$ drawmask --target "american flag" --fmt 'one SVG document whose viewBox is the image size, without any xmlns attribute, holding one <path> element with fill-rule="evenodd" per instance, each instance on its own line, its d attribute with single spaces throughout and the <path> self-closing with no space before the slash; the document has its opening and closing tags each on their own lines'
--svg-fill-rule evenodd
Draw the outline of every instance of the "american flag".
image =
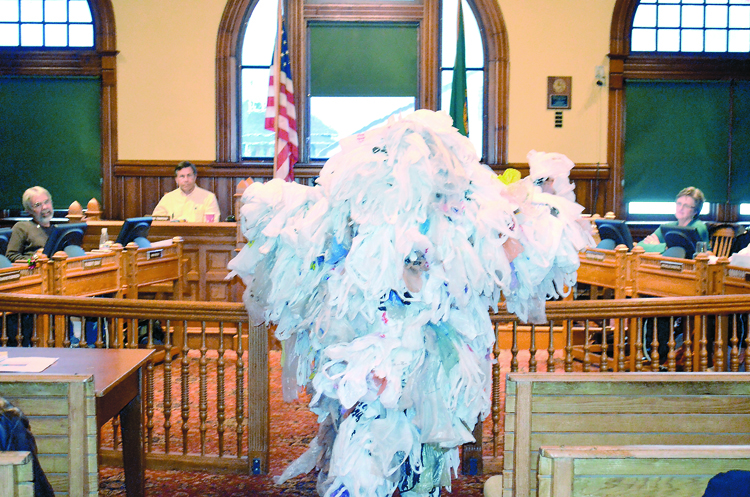
<svg viewBox="0 0 750 497">
<path fill-rule="evenodd" d="M 275 52 L 270 77 L 265 126 L 267 130 L 276 131 L 276 142 L 274 178 L 280 178 L 290 181 L 294 180 L 293 166 L 298 162 L 299 155 L 298 148 L 298 137 L 296 127 L 296 112 L 294 102 L 294 92 L 286 33 L 282 19 L 281 26 L 281 43 L 280 50 Z M 277 66 L 276 54 L 280 54 L 281 65 L 278 71 Z M 279 79 L 278 91 L 276 86 L 275 77 L 278 73 Z M 278 94 L 278 102 L 275 100 Z"/>
</svg>

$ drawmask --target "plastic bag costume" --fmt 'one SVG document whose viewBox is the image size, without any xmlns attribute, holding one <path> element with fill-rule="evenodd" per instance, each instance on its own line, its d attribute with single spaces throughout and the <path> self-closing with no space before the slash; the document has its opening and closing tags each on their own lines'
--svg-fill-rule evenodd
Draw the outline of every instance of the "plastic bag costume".
<svg viewBox="0 0 750 497">
<path fill-rule="evenodd" d="M 504 297 L 510 310 L 524 320 L 544 320 L 544 300 L 560 295 L 561 286 L 575 281 L 579 250 L 589 242 L 588 234 L 576 221 L 583 209 L 570 199 L 545 192 L 526 178 L 506 186 L 489 168 L 480 164 L 471 143 L 453 128 L 448 114 L 422 110 L 341 142 L 342 151 L 324 165 L 314 188 L 277 180 L 249 185 L 242 198 L 241 229 L 249 242 L 228 266 L 246 282 L 245 303 L 253 324 L 274 322 L 284 349 L 284 394 L 290 400 L 302 386 L 312 391 L 311 410 L 318 415 L 319 431 L 307 452 L 285 470 L 281 481 L 318 467 L 318 493 L 323 496 L 390 496 L 398 488 L 402 495 L 439 495 L 441 486 L 450 487 L 451 473 L 458 471 L 458 446 L 473 441 L 472 430 L 490 411 L 493 332 L 488 310 Z M 518 258 L 508 250 L 509 242 L 518 247 Z"/>
</svg>

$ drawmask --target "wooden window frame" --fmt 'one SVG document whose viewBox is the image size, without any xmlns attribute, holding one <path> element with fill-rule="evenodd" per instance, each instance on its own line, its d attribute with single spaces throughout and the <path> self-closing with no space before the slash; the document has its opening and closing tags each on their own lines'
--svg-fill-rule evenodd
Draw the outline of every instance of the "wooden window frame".
<svg viewBox="0 0 750 497">
<path fill-rule="evenodd" d="M 114 12 L 111 0 L 88 0 L 92 15 L 95 33 L 95 47 L 91 48 L 74 49 L 68 48 L 30 49 L 23 47 L 0 47 L 0 73 L 4 76 L 40 76 L 44 77 L 63 76 L 93 76 L 101 78 L 101 146 L 102 202 L 105 207 L 105 215 L 110 217 L 113 201 L 113 167 L 117 157 L 116 68 L 116 44 Z M 85 202 L 90 199 L 80 199 Z"/>
<path fill-rule="evenodd" d="M 306 27 L 308 21 L 322 20 L 345 21 L 402 21 L 419 22 L 420 54 L 418 108 L 438 109 L 440 95 L 438 86 L 440 67 L 439 32 L 440 0 L 425 0 L 421 3 L 354 3 L 350 4 L 289 2 L 286 16 L 296 93 L 306 95 Z M 248 174 L 269 175 L 272 165 L 269 160 L 242 161 L 240 157 L 239 120 L 237 113 L 240 107 L 238 76 L 241 37 L 249 15 L 249 9 L 254 6 L 256 0 L 228 0 L 219 28 L 216 63 L 217 85 L 216 105 L 217 111 L 217 165 L 243 165 Z M 508 55 L 507 33 L 499 6 L 495 0 L 471 0 L 475 8 L 476 18 L 485 43 L 484 117 L 485 135 L 483 156 L 487 164 L 496 168 L 507 163 Z M 300 163 L 295 169 L 295 176 L 302 178 L 317 175 L 321 166 Z M 305 116 L 307 101 L 301 97 L 297 102 L 297 116 Z M 298 134 L 305 137 L 307 123 L 305 119 L 298 119 Z"/>
<path fill-rule="evenodd" d="M 613 206 L 616 217 L 624 219 L 627 214 L 624 198 L 622 182 L 624 178 L 625 96 L 625 79 L 702 80 L 750 79 L 750 60 L 747 54 L 736 54 L 732 53 L 688 55 L 680 53 L 630 53 L 630 35 L 635 12 L 640 2 L 639 0 L 616 0 L 613 12 L 610 34 L 610 58 L 608 125 L 608 147 L 607 156 L 612 172 L 608 186 L 607 195 L 614 199 Z M 737 205 L 712 204 L 711 218 L 723 222 L 730 222 L 737 219 Z"/>
</svg>

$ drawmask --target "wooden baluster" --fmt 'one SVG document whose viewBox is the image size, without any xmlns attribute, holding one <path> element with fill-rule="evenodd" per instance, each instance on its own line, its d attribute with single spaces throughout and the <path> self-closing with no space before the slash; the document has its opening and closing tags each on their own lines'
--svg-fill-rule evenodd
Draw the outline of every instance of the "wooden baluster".
<svg viewBox="0 0 750 497">
<path fill-rule="evenodd" d="M 42 335 L 38 327 L 39 315 L 37 314 L 33 314 L 32 323 L 32 335 L 30 341 L 32 347 L 39 347 L 42 342 L 43 344 Z"/>
<path fill-rule="evenodd" d="M 530 331 L 529 359 L 528 366 L 528 372 L 537 372 L 537 366 L 536 353 L 537 351 L 535 341 L 535 324 L 532 324 Z"/>
<path fill-rule="evenodd" d="M 146 366 L 146 432 L 147 452 L 151 453 L 153 449 L 154 411 L 154 367 L 153 360 L 149 360 Z M 153 336 L 153 326 L 154 320 L 149 318 L 147 332 L 147 349 L 154 349 Z"/>
<path fill-rule="evenodd" d="M 619 318 L 619 332 L 617 338 L 617 369 L 614 371 L 625 371 L 625 318 Z"/>
<path fill-rule="evenodd" d="M 493 353 L 495 360 L 492 365 L 492 431 L 493 435 L 492 446 L 492 458 L 498 458 L 498 445 L 500 437 L 500 410 L 501 393 L 500 388 L 501 382 L 500 355 L 501 351 L 498 342 L 498 331 L 499 323 L 496 322 L 494 326 L 495 334 L 495 341 L 493 347 Z"/>
<path fill-rule="evenodd" d="M 171 393 L 172 379 L 172 364 L 174 359 L 172 355 L 171 323 L 168 319 L 166 322 L 164 351 L 165 355 L 163 366 L 163 412 L 164 422 L 163 424 L 165 433 L 164 437 L 165 445 L 165 454 L 170 454 L 170 437 L 172 406 L 172 397 Z"/>
<path fill-rule="evenodd" d="M 514 319 L 512 326 L 512 338 L 511 355 L 511 359 L 510 368 L 511 372 L 518 372 L 518 368 L 519 364 L 518 359 L 518 354 L 519 350 L 518 345 L 518 321 Z"/>
<path fill-rule="evenodd" d="M 87 348 L 88 344 L 86 340 L 85 325 L 86 327 L 86 318 L 83 316 L 79 316 L 80 322 L 81 324 L 79 341 L 78 348 Z M 70 321 L 68 321 L 68 325 L 70 326 Z"/>
<path fill-rule="evenodd" d="M 548 352 L 547 365 L 547 372 L 555 372 L 554 353 L 555 355 L 554 334 L 554 322 L 550 320 L 549 325 L 549 343 L 547 351 Z"/>
<path fill-rule="evenodd" d="M 181 384 L 182 388 L 181 395 L 182 432 L 183 442 L 183 454 L 188 454 L 188 423 L 190 410 L 189 387 L 189 367 L 190 363 L 188 355 L 189 351 L 187 337 L 188 323 L 186 319 L 183 323 L 184 335 L 181 364 Z"/>
<path fill-rule="evenodd" d="M 691 326 L 693 326 L 694 320 L 689 318 L 685 321 L 684 345 L 683 343 L 684 350 L 684 354 L 685 362 L 684 371 L 689 372 L 693 371 L 693 339 L 692 341 L 693 333 L 691 330 Z"/>
<path fill-rule="evenodd" d="M 738 335 L 738 325 L 737 314 L 732 314 L 732 324 L 730 327 L 732 332 L 730 340 L 731 347 L 730 354 L 730 371 L 735 372 L 739 372 L 739 355 L 740 355 L 738 346 L 739 342 Z"/>
<path fill-rule="evenodd" d="M 584 323 L 584 349 L 582 369 L 583 372 L 590 372 L 590 342 L 589 344 L 590 336 L 590 323 L 587 318 Z"/>
<path fill-rule="evenodd" d="M 643 336 L 642 332 L 644 323 L 643 318 L 638 317 L 636 320 L 637 325 L 634 331 L 635 339 L 635 360 L 634 367 L 636 372 L 642 371 L 643 367 L 643 344 L 642 340 Z"/>
<path fill-rule="evenodd" d="M 3 347 L 7 346 L 8 339 L 7 334 L 7 312 L 3 311 L 2 314 L 2 330 L 0 330 L 0 343 Z"/>
<path fill-rule="evenodd" d="M 21 314 L 19 311 L 16 315 L 16 347 L 21 347 L 23 343 L 23 330 L 21 329 L 23 325 L 23 319 L 21 319 Z"/>
<path fill-rule="evenodd" d="M 218 424 L 217 428 L 219 457 L 224 454 L 225 412 L 225 358 L 224 335 L 224 321 L 219 322 L 219 344 L 217 366 L 217 388 L 216 392 L 217 412 L 217 418 Z"/>
<path fill-rule="evenodd" d="M 564 321 L 564 326 L 566 338 L 565 352 L 564 365 L 564 372 L 573 372 L 573 353 L 572 355 L 573 347 L 572 342 L 573 324 L 572 320 L 569 319 Z"/>
<path fill-rule="evenodd" d="M 606 372 L 608 369 L 608 347 L 607 334 L 608 326 L 607 328 L 608 319 L 602 319 L 602 338 L 600 358 L 599 364 L 599 368 L 600 372 Z"/>
<path fill-rule="evenodd" d="M 207 351 L 206 336 L 206 321 L 201 321 L 201 342 L 199 364 L 199 391 L 200 395 L 199 402 L 199 414 L 200 424 L 199 428 L 200 434 L 200 454 L 205 456 L 205 451 L 207 424 L 206 425 L 208 407 L 207 402 L 207 359 L 206 355 Z"/>
<path fill-rule="evenodd" d="M 668 348 L 667 361 L 667 370 L 670 372 L 676 372 L 676 355 L 675 346 L 676 344 L 674 334 L 674 317 L 670 315 L 669 330 Z"/>
<path fill-rule="evenodd" d="M 659 368 L 660 355 L 658 349 L 659 349 L 658 332 L 658 318 L 654 316 L 653 321 L 653 327 L 651 347 L 650 353 L 651 363 L 651 371 L 658 372 Z"/>
<path fill-rule="evenodd" d="M 139 324 L 138 319 L 130 318 L 130 323 L 127 330 L 128 340 L 127 344 L 128 348 L 137 348 L 138 344 Z"/>
<path fill-rule="evenodd" d="M 705 316 L 701 316 L 698 323 L 700 327 L 699 354 L 699 363 L 700 371 L 703 372 L 707 371 L 708 367 L 707 339 L 706 336 L 706 321 Z"/>
<path fill-rule="evenodd" d="M 245 369 L 243 356 L 244 352 L 243 346 L 242 323 L 237 323 L 237 356 L 235 368 L 235 406 L 237 455 L 238 458 L 242 457 L 244 412 L 244 381 Z M 264 329 L 263 332 L 267 336 L 268 332 Z M 248 334 L 251 332 L 249 325 Z"/>
<path fill-rule="evenodd" d="M 108 348 L 120 348 L 120 335 L 118 326 L 120 322 L 120 318 L 109 318 L 107 325 L 105 330 L 108 335 L 106 342 Z"/>
<path fill-rule="evenodd" d="M 716 315 L 714 321 L 715 325 L 714 342 L 714 351 L 713 370 L 719 372 L 725 371 L 725 346 L 723 338 L 723 321 L 719 315 Z"/>
<path fill-rule="evenodd" d="M 95 344 L 94 344 L 96 348 L 104 348 L 105 343 L 103 339 L 105 331 L 105 327 L 104 323 L 106 322 L 106 318 L 100 316 L 96 318 L 97 320 L 96 324 L 97 328 L 97 338 Z"/>
</svg>

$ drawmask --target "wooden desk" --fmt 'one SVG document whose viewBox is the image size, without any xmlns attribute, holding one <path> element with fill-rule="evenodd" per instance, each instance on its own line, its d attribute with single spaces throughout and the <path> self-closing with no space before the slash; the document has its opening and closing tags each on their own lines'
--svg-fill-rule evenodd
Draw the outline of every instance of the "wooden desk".
<svg viewBox="0 0 750 497">
<path fill-rule="evenodd" d="M 7 351 L 10 357 L 58 357 L 57 361 L 43 372 L 32 374 L 40 376 L 71 375 L 93 375 L 96 400 L 96 416 L 98 429 L 115 415 L 120 414 L 122 434 L 123 457 L 127 497 L 143 497 L 145 493 L 145 480 L 144 476 L 145 462 L 144 449 L 142 437 L 142 377 L 141 368 L 155 351 L 142 349 L 107 349 L 25 348 L 6 348 L 0 347 L 0 351 Z"/>
</svg>

